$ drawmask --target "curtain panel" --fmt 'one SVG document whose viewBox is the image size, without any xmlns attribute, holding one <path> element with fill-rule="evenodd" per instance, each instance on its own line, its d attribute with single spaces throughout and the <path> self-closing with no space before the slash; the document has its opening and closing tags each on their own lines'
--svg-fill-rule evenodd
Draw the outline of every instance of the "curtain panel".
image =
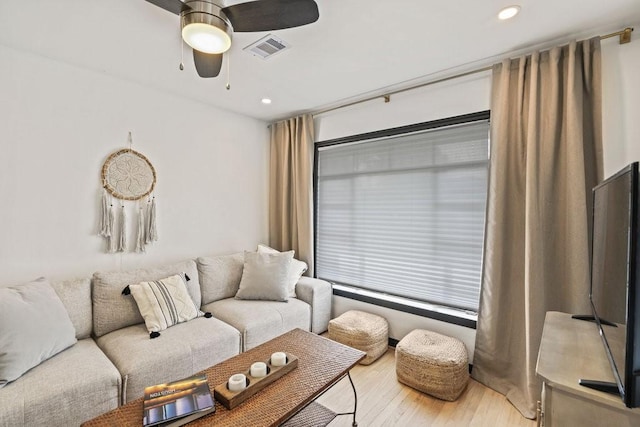
<svg viewBox="0 0 640 427">
<path fill-rule="evenodd" d="M 308 266 L 307 275 L 313 277 L 314 260 L 313 247 L 313 185 L 314 127 L 312 115 L 305 115 L 271 124 L 270 153 L 269 212 L 269 246 L 282 251 L 294 250 L 296 258 L 305 261 Z"/>
<path fill-rule="evenodd" d="M 541 388 L 535 370 L 545 313 L 552 310 L 589 315 L 590 243 L 592 188 L 602 179 L 601 94 L 600 41 L 598 37 L 512 60 L 508 59 L 493 67 L 491 110 L 491 153 L 482 286 L 474 360 L 473 378 L 504 394 L 525 417 L 534 419 Z"/>
</svg>

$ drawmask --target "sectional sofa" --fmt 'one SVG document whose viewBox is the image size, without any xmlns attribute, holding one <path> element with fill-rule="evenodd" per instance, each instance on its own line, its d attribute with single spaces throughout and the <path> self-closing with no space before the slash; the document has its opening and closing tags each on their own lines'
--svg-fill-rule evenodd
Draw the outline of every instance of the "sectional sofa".
<svg viewBox="0 0 640 427">
<path fill-rule="evenodd" d="M 30 370 L 16 380 L 0 388 L 0 426 L 69 426 L 76 425 L 142 396 L 144 387 L 186 377 L 295 328 L 321 333 L 326 330 L 331 314 L 331 285 L 325 281 L 301 276 L 295 286 L 295 296 L 285 302 L 262 300 L 240 300 L 235 298 L 243 273 L 244 253 L 230 255 L 200 258 L 154 268 L 115 272 L 97 272 L 90 278 L 50 283 L 64 306 L 75 329 L 76 343 Z M 158 280 L 174 274 L 185 274 L 188 294 L 202 311 L 211 313 L 212 317 L 199 317 L 163 330 L 159 337 L 151 339 L 137 305 L 132 297 L 122 294 L 126 286 L 140 282 Z"/>
</svg>

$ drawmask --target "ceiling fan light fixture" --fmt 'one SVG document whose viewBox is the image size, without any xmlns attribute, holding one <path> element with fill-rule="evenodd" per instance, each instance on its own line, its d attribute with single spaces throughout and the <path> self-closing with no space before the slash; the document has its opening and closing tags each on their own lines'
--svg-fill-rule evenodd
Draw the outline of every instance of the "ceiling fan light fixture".
<svg viewBox="0 0 640 427">
<path fill-rule="evenodd" d="M 196 22 L 185 25 L 182 30 L 182 36 L 184 41 L 193 48 L 204 53 L 215 54 L 226 52 L 231 47 L 231 38 L 227 26 L 224 30 L 216 26 L 204 23 L 200 23 Z"/>
<path fill-rule="evenodd" d="M 182 29 L 182 36 L 184 41 L 194 49 L 207 54 L 218 54 L 226 52 L 231 47 L 231 40 L 232 32 L 226 16 L 222 11 L 220 7 L 210 1 L 196 0 L 192 0 L 184 2 L 189 8 L 181 13 Z"/>
</svg>

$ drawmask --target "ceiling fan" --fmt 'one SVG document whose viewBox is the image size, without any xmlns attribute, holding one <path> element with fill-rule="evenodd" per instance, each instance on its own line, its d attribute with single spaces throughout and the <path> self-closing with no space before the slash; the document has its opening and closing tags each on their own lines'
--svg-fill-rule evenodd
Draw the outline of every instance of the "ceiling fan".
<svg viewBox="0 0 640 427">
<path fill-rule="evenodd" d="M 145 0 L 168 11 L 180 16 L 183 40 L 193 48 L 194 63 L 199 77 L 215 77 L 219 75 L 222 63 L 223 53 L 229 49 L 233 32 L 255 32 L 276 30 L 296 27 L 309 24 L 318 20 L 319 16 L 318 7 L 314 0 L 262 0 L 246 2 L 224 7 L 214 3 L 215 0 L 187 0 L 183 2 L 179 0 Z"/>
</svg>

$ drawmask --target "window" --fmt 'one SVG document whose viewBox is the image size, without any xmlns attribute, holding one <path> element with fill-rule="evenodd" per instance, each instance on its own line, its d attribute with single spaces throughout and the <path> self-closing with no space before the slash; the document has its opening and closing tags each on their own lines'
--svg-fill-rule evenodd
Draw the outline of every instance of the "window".
<svg viewBox="0 0 640 427">
<path fill-rule="evenodd" d="M 489 112 L 464 116 L 317 144 L 316 195 L 316 271 L 319 278 L 361 289 L 427 303 L 475 312 L 478 308 L 481 277 L 482 255 L 488 174 Z"/>
</svg>

